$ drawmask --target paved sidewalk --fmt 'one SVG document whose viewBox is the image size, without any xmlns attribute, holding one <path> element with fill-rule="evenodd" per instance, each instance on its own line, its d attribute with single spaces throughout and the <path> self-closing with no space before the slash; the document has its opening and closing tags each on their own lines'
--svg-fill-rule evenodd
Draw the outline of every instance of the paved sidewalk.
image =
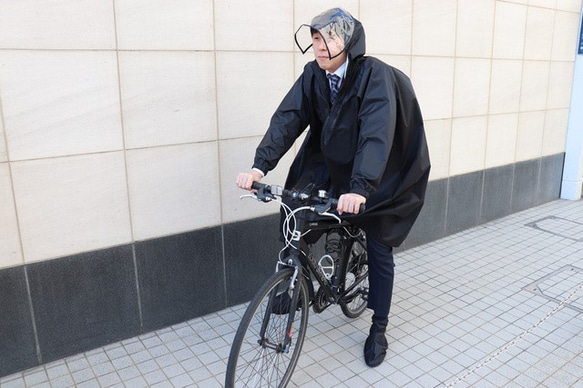
<svg viewBox="0 0 583 388">
<path fill-rule="evenodd" d="M 290 386 L 315 387 L 540 387 L 583 387 L 583 201 L 557 200 L 401 253 L 396 255 L 396 281 L 388 331 L 389 349 L 387 360 L 374 370 L 365 366 L 362 356 L 362 347 L 369 327 L 370 312 L 353 321 L 345 317 L 336 305 L 318 315 L 312 313 L 304 348 Z M 183 387 L 222 387 L 231 340 L 246 306 L 242 305 L 32 369 L 0 379 L 0 387 Z"/>
</svg>

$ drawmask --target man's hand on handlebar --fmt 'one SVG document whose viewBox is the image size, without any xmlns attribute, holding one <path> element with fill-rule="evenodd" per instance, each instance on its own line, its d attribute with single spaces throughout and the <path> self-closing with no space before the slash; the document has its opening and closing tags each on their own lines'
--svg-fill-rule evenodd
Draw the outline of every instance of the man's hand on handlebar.
<svg viewBox="0 0 583 388">
<path fill-rule="evenodd" d="M 253 182 L 257 182 L 261 180 L 263 176 L 259 172 L 255 170 L 251 170 L 250 172 L 243 173 L 239 173 L 236 179 L 236 183 L 239 188 L 251 191 Z"/>
<path fill-rule="evenodd" d="M 366 198 L 361 195 L 353 193 L 348 193 L 340 196 L 338 200 L 337 210 L 339 215 L 343 213 L 347 213 L 358 214 L 359 212 L 360 206 L 366 202 Z"/>
</svg>

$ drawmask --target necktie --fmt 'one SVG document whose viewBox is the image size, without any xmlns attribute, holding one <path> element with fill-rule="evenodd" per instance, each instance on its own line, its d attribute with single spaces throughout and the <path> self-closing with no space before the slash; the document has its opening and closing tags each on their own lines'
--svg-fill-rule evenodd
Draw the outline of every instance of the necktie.
<svg viewBox="0 0 583 388">
<path fill-rule="evenodd" d="M 339 90 L 340 78 L 338 75 L 332 74 L 328 74 L 328 76 L 330 83 L 330 100 L 333 104 L 335 100 L 338 95 Z"/>
</svg>

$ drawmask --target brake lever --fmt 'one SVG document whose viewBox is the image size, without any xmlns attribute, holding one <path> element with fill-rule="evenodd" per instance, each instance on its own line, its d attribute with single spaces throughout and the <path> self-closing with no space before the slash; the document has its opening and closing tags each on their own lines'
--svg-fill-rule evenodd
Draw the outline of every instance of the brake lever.
<svg viewBox="0 0 583 388">
<path fill-rule="evenodd" d="M 330 217 L 333 218 L 339 222 L 337 223 L 341 223 L 342 221 L 342 220 L 337 214 L 326 212 L 322 212 L 324 213 L 318 213 L 319 215 L 324 216 Z"/>
<path fill-rule="evenodd" d="M 255 192 L 256 199 L 262 202 L 269 202 L 275 199 L 275 197 L 270 191 L 266 191 L 267 186 L 263 186 Z"/>
<path fill-rule="evenodd" d="M 326 215 L 331 214 L 327 211 L 331 210 L 333 203 L 332 199 L 330 199 L 326 202 L 321 204 L 313 205 L 312 207 L 313 211 L 320 215 Z M 329 213 L 327 214 L 324 213 Z"/>
</svg>

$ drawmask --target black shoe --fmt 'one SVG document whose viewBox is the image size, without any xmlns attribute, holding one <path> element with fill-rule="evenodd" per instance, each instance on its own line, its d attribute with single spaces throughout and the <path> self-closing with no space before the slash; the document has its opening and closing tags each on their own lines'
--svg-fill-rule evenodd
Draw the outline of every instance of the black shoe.
<svg viewBox="0 0 583 388">
<path fill-rule="evenodd" d="M 364 357 L 366 364 L 370 367 L 376 367 L 382 363 L 386 355 L 388 347 L 388 343 L 385 334 L 388 321 L 387 319 L 376 319 L 373 315 L 373 322 L 371 326 L 369 335 L 365 341 L 364 350 Z"/>
<path fill-rule="evenodd" d="M 281 294 L 276 296 L 273 302 L 272 308 L 271 309 L 272 313 L 282 315 L 289 313 L 290 307 L 292 301 L 290 296 L 288 292 L 284 292 Z"/>
</svg>

